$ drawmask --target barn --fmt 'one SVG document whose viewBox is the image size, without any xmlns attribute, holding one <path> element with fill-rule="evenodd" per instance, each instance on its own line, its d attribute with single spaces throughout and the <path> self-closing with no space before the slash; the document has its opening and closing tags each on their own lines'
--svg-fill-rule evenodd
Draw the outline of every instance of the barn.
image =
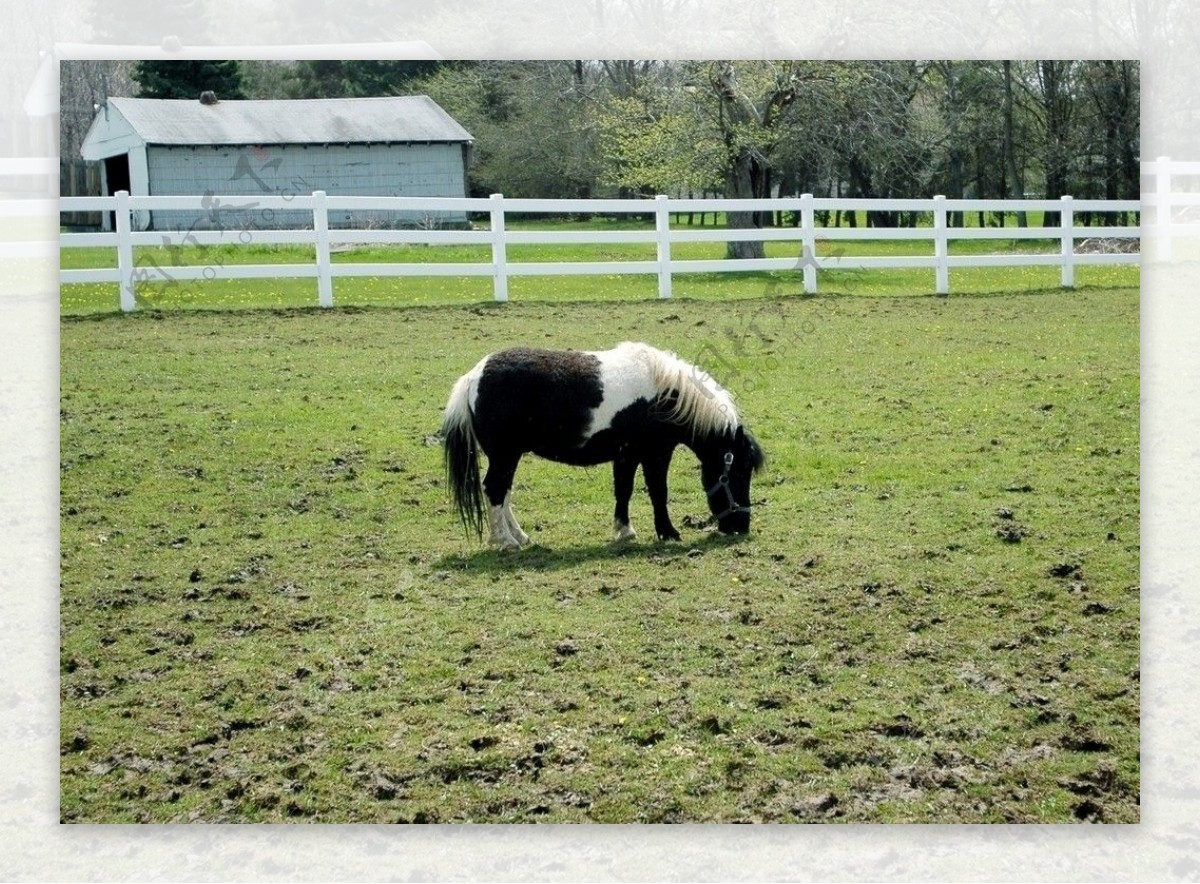
<svg viewBox="0 0 1200 884">
<path fill-rule="evenodd" d="M 84 159 L 100 163 L 103 194 L 126 190 L 132 195 L 183 195 L 208 197 L 205 211 L 135 211 L 133 228 L 179 231 L 226 228 L 308 227 L 313 223 L 310 211 L 258 209 L 249 197 L 264 195 L 296 196 L 322 189 L 331 195 L 464 197 L 467 192 L 467 168 L 471 157 L 472 135 L 427 96 L 297 100 L 221 100 L 207 92 L 199 101 L 111 97 L 99 110 L 80 148 Z M 330 211 L 330 227 L 458 225 L 467 221 L 463 212 Z"/>
</svg>

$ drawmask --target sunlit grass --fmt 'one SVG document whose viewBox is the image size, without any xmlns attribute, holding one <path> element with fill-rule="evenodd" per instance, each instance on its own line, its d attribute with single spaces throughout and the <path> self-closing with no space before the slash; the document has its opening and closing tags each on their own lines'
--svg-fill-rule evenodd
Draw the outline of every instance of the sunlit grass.
<svg viewBox="0 0 1200 884">
<path fill-rule="evenodd" d="M 665 304 L 625 279 L 584 281 L 623 299 L 587 302 L 556 280 L 543 283 L 564 301 L 535 300 L 514 282 L 514 303 L 497 308 L 486 289 L 450 306 L 319 310 L 187 310 L 61 320 L 61 815 L 71 822 L 717 821 L 1137 822 L 1140 812 L 1138 290 L 1114 287 L 979 294 L 956 298 L 869 296 L 820 295 L 751 297 L 772 279 L 709 276 L 677 280 L 678 300 Z M 684 542 L 656 543 L 640 478 L 631 511 L 639 540 L 611 545 L 611 473 L 525 458 L 518 473 L 513 506 L 536 544 L 514 557 L 465 539 L 448 502 L 436 430 L 449 385 L 484 354 L 516 343 L 598 350 L 623 339 L 645 340 L 700 363 L 731 390 L 769 457 L 754 485 L 753 533 L 738 541 L 716 538 L 698 524 L 706 509 L 694 458 L 681 450 L 671 468 L 671 508 Z"/>
</svg>

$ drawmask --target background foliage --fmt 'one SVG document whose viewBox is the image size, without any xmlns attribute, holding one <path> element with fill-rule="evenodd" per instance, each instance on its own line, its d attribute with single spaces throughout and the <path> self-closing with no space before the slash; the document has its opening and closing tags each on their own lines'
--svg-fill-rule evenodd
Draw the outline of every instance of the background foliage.
<svg viewBox="0 0 1200 884">
<path fill-rule="evenodd" d="M 1129 60 L 916 61 L 699 61 L 558 60 L 552 61 L 347 61 L 143 62 L 128 77 L 128 62 L 63 62 L 63 106 L 84 113 L 110 93 L 192 98 L 209 87 L 225 98 L 303 98 L 428 93 L 470 131 L 477 142 L 470 184 L 476 193 L 502 192 L 513 197 L 623 195 L 661 192 L 752 196 L 809 193 L 858 197 L 1011 197 L 1015 196 L 1135 198 L 1139 195 L 1139 65 Z M 75 66 L 107 66 L 101 74 L 75 75 Z M 77 121 L 65 138 L 83 137 Z M 64 156 L 78 148 L 64 139 Z"/>
</svg>

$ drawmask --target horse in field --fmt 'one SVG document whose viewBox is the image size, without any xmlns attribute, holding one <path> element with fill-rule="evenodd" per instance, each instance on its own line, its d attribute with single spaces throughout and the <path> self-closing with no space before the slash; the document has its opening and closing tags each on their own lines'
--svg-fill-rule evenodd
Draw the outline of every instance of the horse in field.
<svg viewBox="0 0 1200 884">
<path fill-rule="evenodd" d="M 441 427 L 449 489 L 466 530 L 482 538 L 485 495 L 491 542 L 510 552 L 531 543 L 512 512 L 511 489 L 520 458 L 528 452 L 564 464 L 583 466 L 612 462 L 615 501 L 614 530 L 617 541 L 635 537 L 628 511 L 636 471 L 640 464 L 653 508 L 655 530 L 660 540 L 681 539 L 667 512 L 667 473 L 676 446 L 689 447 L 699 460 L 702 485 L 718 529 L 727 534 L 744 534 L 750 529 L 750 476 L 762 467 L 765 455 L 755 438 L 743 424 L 729 394 L 704 372 L 674 355 L 641 343 L 625 342 L 608 351 L 590 352 L 513 348 L 487 355 L 453 385 Z M 487 472 L 480 483 L 479 451 L 487 455 Z"/>
</svg>

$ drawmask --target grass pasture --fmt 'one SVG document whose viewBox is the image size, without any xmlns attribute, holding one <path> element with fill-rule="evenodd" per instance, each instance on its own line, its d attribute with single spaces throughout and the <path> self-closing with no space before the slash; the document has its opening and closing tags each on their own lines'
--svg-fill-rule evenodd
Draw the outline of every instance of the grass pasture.
<svg viewBox="0 0 1200 884">
<path fill-rule="evenodd" d="M 1136 822 L 1139 818 L 1139 362 L 1137 285 L 935 297 L 760 296 L 723 302 L 702 297 L 633 301 L 594 278 L 591 301 L 487 303 L 309 310 L 200 310 L 64 317 L 61 326 L 61 818 L 67 822 L 732 822 Z M 656 543 L 640 478 L 631 511 L 639 539 L 611 545 L 611 473 L 524 460 L 513 504 L 536 546 L 509 556 L 467 542 L 450 512 L 435 433 L 450 384 L 483 354 L 516 343 L 594 349 L 641 339 L 699 362 L 732 390 L 770 460 L 755 484 L 752 534 L 736 541 L 715 537 L 700 525 L 706 512 L 693 458 L 681 449 L 673 465 L 670 502 L 683 543 Z"/>
</svg>

